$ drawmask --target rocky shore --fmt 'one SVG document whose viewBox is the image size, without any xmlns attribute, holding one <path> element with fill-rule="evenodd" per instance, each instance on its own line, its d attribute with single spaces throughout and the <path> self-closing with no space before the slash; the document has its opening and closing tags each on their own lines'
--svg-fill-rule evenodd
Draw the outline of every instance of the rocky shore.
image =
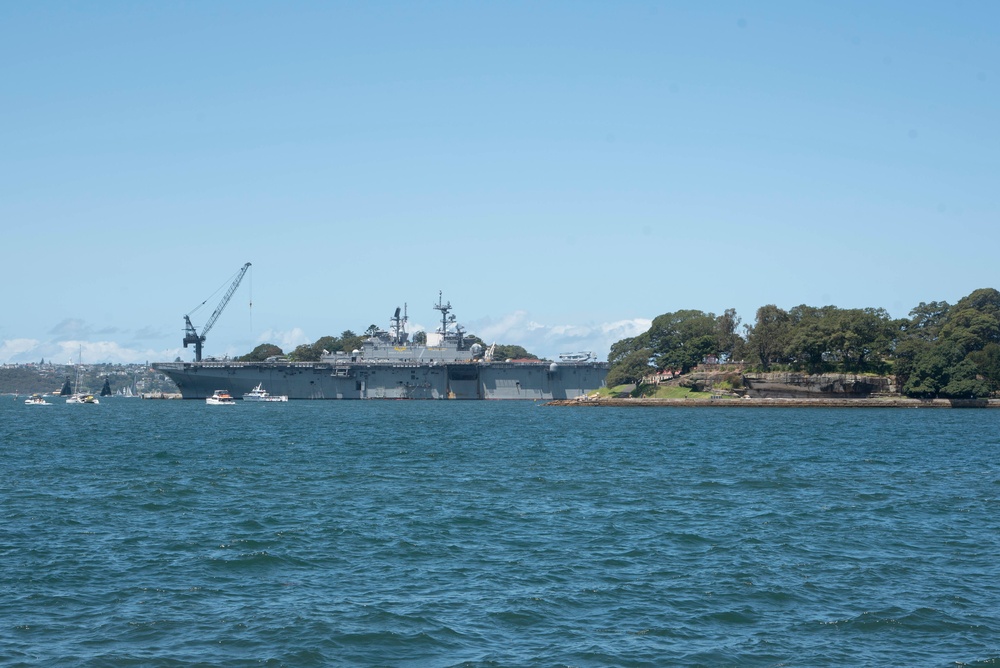
<svg viewBox="0 0 1000 668">
<path fill-rule="evenodd" d="M 691 373 L 651 385 L 681 387 L 701 394 L 695 397 L 677 398 L 633 397 L 628 394 L 636 386 L 621 386 L 625 391 L 613 396 L 588 395 L 572 399 L 550 401 L 546 405 L 561 406 L 681 407 L 759 408 L 776 407 L 876 408 L 1000 408 L 1000 399 L 915 399 L 900 395 L 894 377 L 888 376 L 845 374 L 808 374 L 780 372 L 762 373 L 745 373 L 739 368 L 728 367 L 724 369 L 695 370 Z"/>
<path fill-rule="evenodd" d="M 585 396 L 579 398 L 546 402 L 547 406 L 603 406 L 626 407 L 701 407 L 724 408 L 778 408 L 801 407 L 845 408 L 1000 408 L 1000 399 L 980 399 L 964 400 L 932 399 L 924 400 L 899 397 L 855 398 L 751 398 L 676 399 L 603 397 Z"/>
</svg>

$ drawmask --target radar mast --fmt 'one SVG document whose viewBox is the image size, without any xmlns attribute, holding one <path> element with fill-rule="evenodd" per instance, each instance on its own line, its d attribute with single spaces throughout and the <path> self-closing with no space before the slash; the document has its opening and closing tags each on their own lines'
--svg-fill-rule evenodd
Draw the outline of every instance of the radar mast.
<svg viewBox="0 0 1000 668">
<path fill-rule="evenodd" d="M 448 331 L 448 321 L 454 322 L 455 319 L 453 315 L 449 318 L 449 313 L 452 308 L 450 301 L 446 304 L 442 304 L 442 292 L 439 290 L 439 300 L 437 304 L 433 306 L 434 309 L 441 311 L 442 324 L 438 332 L 444 337 Z"/>
<path fill-rule="evenodd" d="M 460 325 L 456 323 L 456 317 L 450 313 L 452 307 L 449 300 L 448 304 L 442 302 L 442 292 L 439 290 L 439 302 L 432 308 L 441 311 L 441 325 L 438 331 L 440 333 L 442 343 L 449 339 L 457 342 L 457 347 L 459 350 L 463 349 L 464 339 L 464 328 Z M 450 333 L 448 327 L 450 323 L 455 325 L 455 333 Z"/>
</svg>

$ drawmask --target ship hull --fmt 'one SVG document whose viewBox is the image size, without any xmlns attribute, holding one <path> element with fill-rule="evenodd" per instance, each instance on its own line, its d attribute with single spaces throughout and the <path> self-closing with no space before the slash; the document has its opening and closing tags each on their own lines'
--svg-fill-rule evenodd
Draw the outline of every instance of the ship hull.
<svg viewBox="0 0 1000 668">
<path fill-rule="evenodd" d="M 240 396 L 262 383 L 274 395 L 286 395 L 291 399 L 331 400 L 383 399 L 538 400 L 571 399 L 598 390 L 606 384 L 607 364 L 598 362 L 558 364 L 538 363 L 459 363 L 425 364 L 367 363 L 341 365 L 317 363 L 267 362 L 263 363 L 206 361 L 157 363 L 152 366 L 175 382 L 184 399 L 206 399 L 217 390 L 225 389 L 235 396 Z"/>
</svg>

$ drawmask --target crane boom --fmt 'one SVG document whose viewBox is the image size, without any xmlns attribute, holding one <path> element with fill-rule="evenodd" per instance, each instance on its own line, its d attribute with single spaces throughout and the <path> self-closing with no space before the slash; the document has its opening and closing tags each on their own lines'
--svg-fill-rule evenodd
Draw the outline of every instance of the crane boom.
<svg viewBox="0 0 1000 668">
<path fill-rule="evenodd" d="M 234 293 L 239 286 L 247 270 L 251 267 L 251 263 L 247 262 L 242 267 L 220 302 L 209 318 L 201 333 L 197 332 L 188 315 L 184 316 L 186 324 L 183 344 L 186 349 L 190 343 L 195 346 L 195 361 L 202 361 L 202 348 L 207 334 L 223 311 Z"/>
</svg>

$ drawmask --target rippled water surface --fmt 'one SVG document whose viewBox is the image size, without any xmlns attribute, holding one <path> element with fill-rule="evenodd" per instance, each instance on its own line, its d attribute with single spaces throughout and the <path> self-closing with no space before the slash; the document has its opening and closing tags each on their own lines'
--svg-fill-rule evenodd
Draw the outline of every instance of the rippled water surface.
<svg viewBox="0 0 1000 668">
<path fill-rule="evenodd" d="M 1000 658 L 1000 410 L 679 408 L 662 409 L 558 408 L 523 402 L 302 402 L 214 407 L 195 402 L 106 398 L 100 405 L 27 406 L 6 396 L 0 406 L 0 662 L 4 665 L 168 666 L 325 665 L 444 666 L 798 666 L 997 665 Z"/>
</svg>

